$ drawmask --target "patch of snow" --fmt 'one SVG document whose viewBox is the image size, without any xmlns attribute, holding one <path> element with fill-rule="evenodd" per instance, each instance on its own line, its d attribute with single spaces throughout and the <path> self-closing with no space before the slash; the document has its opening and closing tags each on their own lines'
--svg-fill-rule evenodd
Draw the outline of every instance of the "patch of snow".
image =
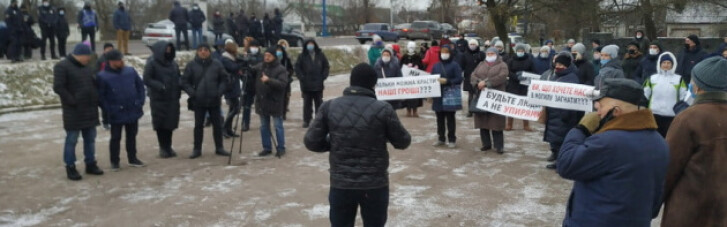
<svg viewBox="0 0 727 227">
<path fill-rule="evenodd" d="M 227 176 L 224 180 L 216 182 L 210 185 L 202 187 L 203 192 L 204 191 L 217 192 L 227 192 L 231 191 L 233 187 L 241 184 L 243 180 L 236 178 L 231 177 L 233 176 Z"/>
<path fill-rule="evenodd" d="M 307 214 L 308 215 L 310 220 L 314 220 L 319 219 L 328 218 L 330 209 L 330 205 L 320 204 L 316 204 L 311 208 L 302 210 L 302 212 Z"/>
</svg>

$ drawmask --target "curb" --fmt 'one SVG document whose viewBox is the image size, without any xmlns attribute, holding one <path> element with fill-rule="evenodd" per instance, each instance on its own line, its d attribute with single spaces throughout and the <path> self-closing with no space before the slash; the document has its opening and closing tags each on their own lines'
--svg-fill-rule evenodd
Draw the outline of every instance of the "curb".
<svg viewBox="0 0 727 227">
<path fill-rule="evenodd" d="M 17 107 L 8 108 L 0 109 L 0 115 L 2 115 L 12 113 L 26 112 L 33 111 L 51 109 L 61 108 L 61 104 L 51 104 L 49 105 L 37 105 L 33 106 Z"/>
</svg>

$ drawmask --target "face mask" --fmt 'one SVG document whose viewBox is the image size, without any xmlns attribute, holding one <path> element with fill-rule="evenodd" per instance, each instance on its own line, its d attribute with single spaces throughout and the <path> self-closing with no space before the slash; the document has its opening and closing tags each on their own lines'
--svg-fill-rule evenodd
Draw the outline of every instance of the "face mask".
<svg viewBox="0 0 727 227">
<path fill-rule="evenodd" d="M 593 59 L 595 60 L 599 60 L 600 58 L 600 54 L 596 53 L 593 54 Z"/>
<path fill-rule="evenodd" d="M 473 51 L 477 49 L 479 47 L 476 45 L 471 45 L 469 46 L 470 50 L 474 50 Z"/>
<path fill-rule="evenodd" d="M 250 52 L 253 54 L 257 54 L 259 50 L 258 48 L 254 47 L 255 48 L 250 48 Z"/>
<path fill-rule="evenodd" d="M 549 53 L 545 52 L 541 52 L 539 56 L 541 58 L 547 58 L 549 55 Z"/>
<path fill-rule="evenodd" d="M 601 65 L 603 65 L 607 64 L 610 60 L 609 58 L 609 60 L 603 59 L 600 60 Z"/>
<path fill-rule="evenodd" d="M 196 7 L 193 7 L 194 10 L 198 10 L 200 8 Z"/>
<path fill-rule="evenodd" d="M 383 46 L 383 42 L 381 41 L 376 41 L 375 44 L 377 46 Z"/>
<path fill-rule="evenodd" d="M 643 37 L 641 35 L 637 35 L 636 37 L 637 39 L 641 39 Z"/>
<path fill-rule="evenodd" d="M 487 56 L 486 59 L 486 61 L 491 63 L 496 61 L 497 57 L 495 56 Z"/>
<path fill-rule="evenodd" d="M 633 55 L 634 54 L 637 52 L 634 50 L 628 50 L 628 53 Z"/>
<path fill-rule="evenodd" d="M 85 11 L 86 10 L 90 10 L 92 8 L 89 6 L 84 6 Z"/>
<path fill-rule="evenodd" d="M 566 68 L 555 68 L 554 72 L 555 71 L 557 73 L 563 72 L 565 69 Z"/>
<path fill-rule="evenodd" d="M 525 55 L 524 52 L 518 52 L 516 53 L 517 57 L 523 57 Z"/>
<path fill-rule="evenodd" d="M 694 90 L 693 85 L 690 83 L 688 86 L 688 91 L 689 91 L 692 98 L 696 98 L 697 95 L 695 91 Z"/>
<path fill-rule="evenodd" d="M 315 45 L 307 45 L 306 48 L 308 51 L 313 51 L 315 47 Z"/>
<path fill-rule="evenodd" d="M 174 56 L 173 55 L 170 51 L 169 53 L 165 53 L 165 57 L 166 59 L 170 59 Z"/>
<path fill-rule="evenodd" d="M 49 5 L 49 3 L 47 2 L 43 2 L 43 6 L 48 7 Z"/>
<path fill-rule="evenodd" d="M 656 49 L 649 49 L 649 54 L 652 55 L 657 55 L 658 54 L 658 50 Z"/>
<path fill-rule="evenodd" d="M 59 11 L 60 16 L 61 15 L 64 15 L 66 13 L 63 11 Z"/>
<path fill-rule="evenodd" d="M 391 58 L 387 56 L 382 56 L 381 58 L 384 63 L 386 63 L 390 62 Z"/>
<path fill-rule="evenodd" d="M 411 55 L 415 54 L 415 48 L 408 48 L 407 51 L 408 54 Z"/>
<path fill-rule="evenodd" d="M 283 57 L 283 52 L 281 51 L 276 51 L 276 55 L 278 59 L 279 57 L 279 59 Z"/>
<path fill-rule="evenodd" d="M 450 58 L 450 54 L 448 53 L 443 53 L 439 56 L 441 56 L 442 60 L 448 60 Z"/>
</svg>

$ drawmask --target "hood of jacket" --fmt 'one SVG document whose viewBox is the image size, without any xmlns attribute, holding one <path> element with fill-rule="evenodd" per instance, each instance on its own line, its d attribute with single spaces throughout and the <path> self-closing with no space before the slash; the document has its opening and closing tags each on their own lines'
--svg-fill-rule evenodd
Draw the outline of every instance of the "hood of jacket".
<svg viewBox="0 0 727 227">
<path fill-rule="evenodd" d="M 302 48 L 302 54 L 309 54 L 309 52 L 306 47 L 306 45 L 310 42 L 312 42 L 314 45 L 315 46 L 314 51 L 317 53 L 321 51 L 321 50 L 317 42 L 313 39 L 309 39 L 304 42 L 303 41 L 304 45 Z"/>
<path fill-rule="evenodd" d="M 350 86 L 345 89 L 343 93 L 344 96 L 365 96 L 370 97 L 376 99 L 376 96 L 375 91 L 370 88 L 366 88 L 358 86 Z"/>
<path fill-rule="evenodd" d="M 574 64 L 571 64 L 569 67 L 564 70 L 560 72 L 556 72 L 555 74 L 557 78 L 559 78 L 565 76 L 569 74 L 574 73 L 576 72 L 577 68 Z"/>
<path fill-rule="evenodd" d="M 176 50 L 174 46 L 170 43 L 165 41 L 159 41 L 152 46 L 151 51 L 152 49 L 153 58 L 157 61 L 163 63 L 165 63 L 173 60 L 176 56 Z M 166 48 L 171 46 L 172 50 L 172 59 L 166 59 Z"/>
<path fill-rule="evenodd" d="M 678 63 L 676 56 L 670 52 L 665 52 L 661 54 L 660 54 L 657 61 L 656 62 L 656 68 L 658 73 L 661 74 L 675 74 Z M 667 71 L 662 70 L 660 66 L 661 59 L 667 55 L 672 58 L 672 63 L 673 65 L 671 69 Z"/>
</svg>

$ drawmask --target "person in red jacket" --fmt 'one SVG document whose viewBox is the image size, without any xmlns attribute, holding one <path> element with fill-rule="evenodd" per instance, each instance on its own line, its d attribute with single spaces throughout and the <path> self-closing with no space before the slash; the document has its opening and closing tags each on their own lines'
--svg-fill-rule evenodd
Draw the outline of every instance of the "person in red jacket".
<svg viewBox="0 0 727 227">
<path fill-rule="evenodd" d="M 422 62 L 426 67 L 426 71 L 431 73 L 434 66 L 436 64 L 441 61 L 439 57 L 440 53 L 440 48 L 437 41 L 433 40 L 431 43 L 431 46 L 427 51 L 422 61 Z"/>
</svg>

